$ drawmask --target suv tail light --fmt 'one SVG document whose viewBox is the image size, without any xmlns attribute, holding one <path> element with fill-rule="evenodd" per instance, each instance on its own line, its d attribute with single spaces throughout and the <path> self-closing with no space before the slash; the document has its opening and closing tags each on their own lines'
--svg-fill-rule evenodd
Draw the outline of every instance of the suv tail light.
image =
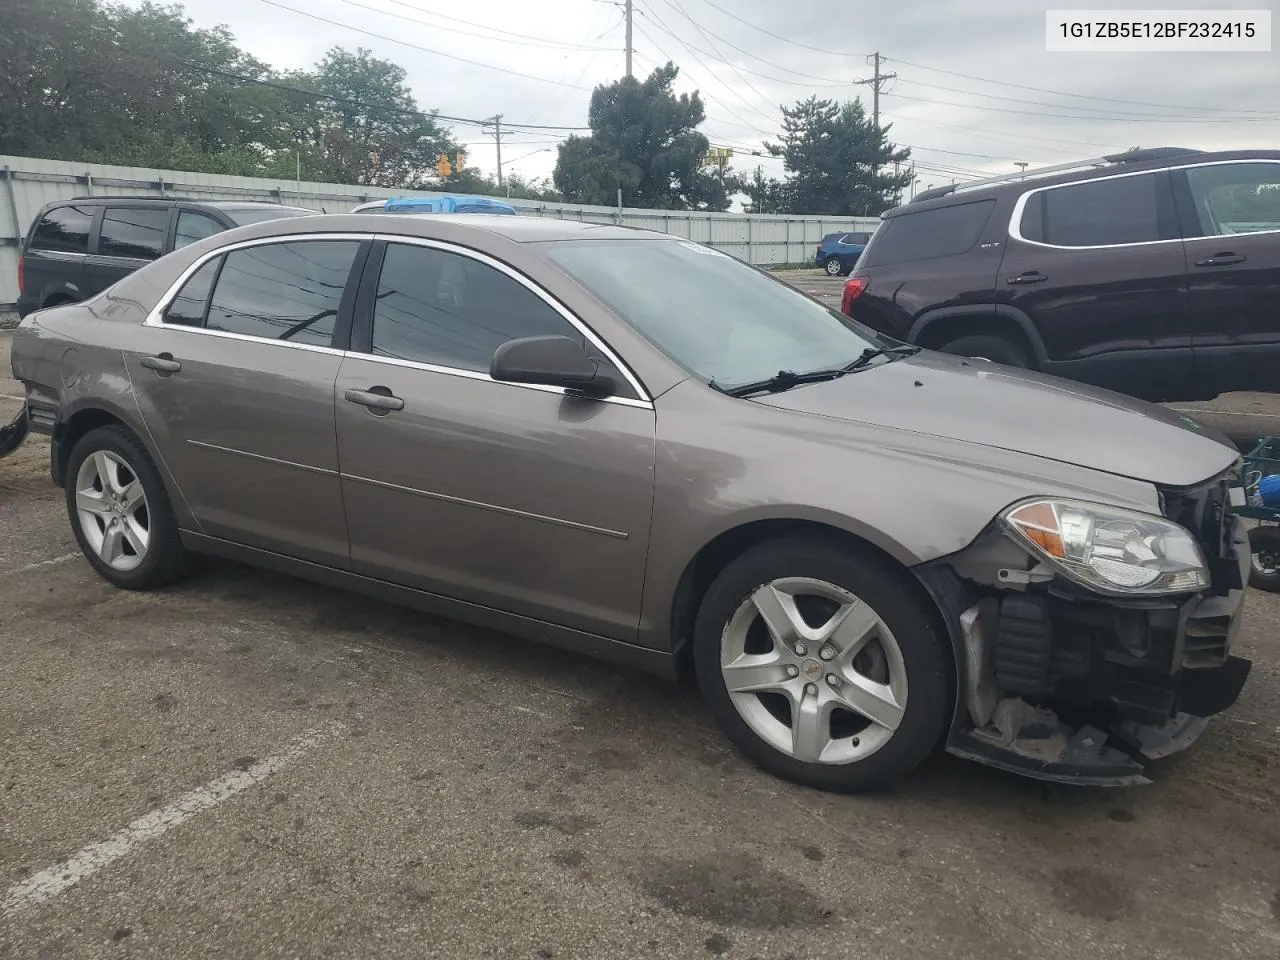
<svg viewBox="0 0 1280 960">
<path fill-rule="evenodd" d="M 25 262 L 24 257 L 20 255 L 18 259 L 17 268 L 17 278 L 19 295 L 25 295 Z"/>
<path fill-rule="evenodd" d="M 841 312 L 849 316 L 852 302 L 860 296 L 867 288 L 870 281 L 866 278 L 850 278 L 845 282 L 842 295 Z"/>
</svg>

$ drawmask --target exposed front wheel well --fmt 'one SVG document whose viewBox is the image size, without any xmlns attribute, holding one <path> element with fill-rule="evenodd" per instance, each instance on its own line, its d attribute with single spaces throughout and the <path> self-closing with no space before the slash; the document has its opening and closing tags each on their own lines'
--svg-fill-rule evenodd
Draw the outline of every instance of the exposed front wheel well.
<svg viewBox="0 0 1280 960">
<path fill-rule="evenodd" d="M 885 567 L 900 571 L 923 605 L 941 619 L 936 603 L 920 581 L 895 558 L 870 542 L 844 530 L 814 521 L 794 519 L 770 519 L 750 522 L 724 532 L 702 547 L 686 567 L 679 582 L 672 607 L 671 634 L 677 672 L 683 678 L 692 677 L 691 642 L 696 618 L 701 600 L 714 580 L 729 563 L 749 549 L 765 541 L 787 539 L 806 539 L 818 543 L 838 545 L 853 552 L 872 556 Z"/>
</svg>

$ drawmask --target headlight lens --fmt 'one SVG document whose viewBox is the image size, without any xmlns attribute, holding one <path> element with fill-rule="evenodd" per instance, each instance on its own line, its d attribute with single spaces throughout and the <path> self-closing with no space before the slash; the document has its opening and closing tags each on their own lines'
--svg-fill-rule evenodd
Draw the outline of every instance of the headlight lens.
<svg viewBox="0 0 1280 960">
<path fill-rule="evenodd" d="M 1204 556 L 1188 530 L 1161 517 L 1100 505 L 1067 500 L 1043 499 L 1018 503 L 1006 510 L 1000 517 L 1003 526 L 1020 542 L 1083 585 L 1108 592 L 1141 595 L 1188 593 L 1206 588 L 1210 583 Z"/>
</svg>

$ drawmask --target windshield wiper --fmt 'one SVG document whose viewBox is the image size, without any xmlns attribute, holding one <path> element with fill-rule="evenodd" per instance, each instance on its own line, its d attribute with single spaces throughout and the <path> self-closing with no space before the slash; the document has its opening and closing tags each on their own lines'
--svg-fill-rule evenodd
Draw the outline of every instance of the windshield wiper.
<svg viewBox="0 0 1280 960">
<path fill-rule="evenodd" d="M 905 344 L 894 347 L 882 348 L 868 348 L 857 358 L 843 368 L 843 372 L 852 372 L 864 367 L 873 360 L 882 356 L 898 357 L 911 356 L 921 351 L 921 346 Z"/>
<path fill-rule="evenodd" d="M 781 369 L 775 376 L 725 389 L 712 381 L 712 386 L 730 396 L 740 398 L 762 392 L 779 392 L 803 384 L 832 380 L 866 367 L 871 361 L 881 356 L 910 356 L 923 349 L 912 344 L 886 348 L 868 348 L 856 359 L 841 367 L 815 370 L 802 373 Z"/>
</svg>

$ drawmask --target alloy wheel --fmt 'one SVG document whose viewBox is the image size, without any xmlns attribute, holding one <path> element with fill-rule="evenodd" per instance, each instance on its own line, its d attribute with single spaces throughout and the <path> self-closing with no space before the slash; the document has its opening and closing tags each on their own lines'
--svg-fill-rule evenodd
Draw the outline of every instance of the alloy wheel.
<svg viewBox="0 0 1280 960">
<path fill-rule="evenodd" d="M 845 764 L 865 759 L 888 743 L 903 720 L 907 695 L 907 676 L 903 653 L 888 626 L 868 603 L 837 585 L 814 578 L 784 578 L 760 585 L 739 605 L 724 628 L 721 641 L 721 674 L 736 711 L 756 735 L 787 756 L 808 763 Z"/>
<path fill-rule="evenodd" d="M 141 482 L 134 470 L 122 456 L 110 450 L 97 450 L 83 460 L 78 470 L 75 487 L 75 505 L 77 519 L 87 544 L 105 565 L 116 571 L 127 572 L 136 569 L 146 558 L 151 539 L 151 525 L 147 498 Z"/>
</svg>

